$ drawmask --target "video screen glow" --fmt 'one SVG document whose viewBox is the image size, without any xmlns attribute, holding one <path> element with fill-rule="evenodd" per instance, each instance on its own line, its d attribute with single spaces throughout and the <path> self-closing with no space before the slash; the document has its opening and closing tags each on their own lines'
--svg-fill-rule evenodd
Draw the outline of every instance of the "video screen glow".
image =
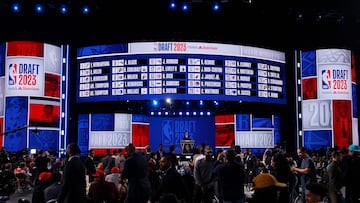
<svg viewBox="0 0 360 203">
<path fill-rule="evenodd" d="M 311 51 L 301 52 L 301 56 L 302 102 L 302 120 L 303 140 L 304 146 L 310 149 L 318 149 L 323 146 L 330 147 L 337 146 L 341 149 L 345 149 L 352 143 L 358 143 L 358 117 L 356 101 L 357 101 L 356 85 L 355 62 L 353 54 L 350 50 L 340 49 L 320 49 Z"/>
<path fill-rule="evenodd" d="M 80 48 L 77 54 L 78 71 L 77 92 L 77 102 L 111 101 L 122 100 L 141 100 L 164 99 L 170 96 L 174 99 L 199 100 L 219 100 L 248 101 L 286 104 L 285 63 L 285 53 L 278 51 L 246 46 L 223 44 L 195 42 L 144 42 L 138 43 L 103 45 Z"/>
</svg>

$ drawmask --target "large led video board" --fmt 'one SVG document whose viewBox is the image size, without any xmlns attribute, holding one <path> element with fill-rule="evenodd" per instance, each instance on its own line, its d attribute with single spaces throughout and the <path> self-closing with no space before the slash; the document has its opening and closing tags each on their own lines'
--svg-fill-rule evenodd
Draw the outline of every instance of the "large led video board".
<svg viewBox="0 0 360 203">
<path fill-rule="evenodd" d="M 323 146 L 327 147 L 332 146 L 337 146 L 341 149 L 346 149 L 350 144 L 359 142 L 358 127 L 358 115 L 356 85 L 355 60 L 350 50 L 340 49 L 320 49 L 318 50 L 301 52 L 301 78 L 302 84 L 301 89 L 302 105 L 301 109 L 302 120 L 303 142 L 305 146 L 311 149 L 318 149 Z"/>
<path fill-rule="evenodd" d="M 170 96 L 174 99 L 199 100 L 218 100 L 264 102 L 269 103 L 286 104 L 285 52 L 247 46 L 199 42 L 137 42 L 135 43 L 103 45 L 79 48 L 77 55 L 78 76 L 77 85 L 77 102 L 115 101 L 122 100 L 141 100 L 164 99 Z"/>
<path fill-rule="evenodd" d="M 40 42 L 24 41 L 11 41 L 0 45 L 0 131 L 1 146 L 5 147 L 7 151 L 15 152 L 30 148 L 37 149 L 52 150 L 50 151 L 59 152 L 60 128 L 60 114 L 61 102 L 60 98 L 61 86 L 61 74 L 62 70 L 61 57 L 62 54 L 60 46 Z"/>
</svg>

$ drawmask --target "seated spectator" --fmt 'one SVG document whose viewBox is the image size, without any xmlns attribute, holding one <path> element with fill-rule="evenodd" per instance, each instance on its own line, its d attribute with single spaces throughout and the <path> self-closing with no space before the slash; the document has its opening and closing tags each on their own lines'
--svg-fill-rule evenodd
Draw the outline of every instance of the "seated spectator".
<svg viewBox="0 0 360 203">
<path fill-rule="evenodd" d="M 306 203 L 324 203 L 328 201 L 324 201 L 324 200 L 327 195 L 327 191 L 328 193 L 326 186 L 320 183 L 310 183 L 306 185 L 306 194 L 305 199 L 306 197 Z"/>
<path fill-rule="evenodd" d="M 123 203 L 124 202 L 125 202 L 127 190 L 127 181 L 121 178 L 121 177 L 120 175 L 119 182 L 119 202 Z"/>
<path fill-rule="evenodd" d="M 279 201 L 278 194 L 279 188 L 287 187 L 286 183 L 281 183 L 277 181 L 275 177 L 269 173 L 262 173 L 253 178 L 253 182 L 254 186 L 253 187 L 254 193 L 252 198 L 250 202 L 253 203 L 261 203 L 265 202 L 278 203 Z"/>
<path fill-rule="evenodd" d="M 29 168 L 27 167 L 25 162 L 20 162 L 19 166 L 14 170 L 15 174 L 15 175 L 18 179 L 18 190 L 19 192 L 23 192 L 24 189 L 31 190 L 33 185 L 32 186 L 31 177 L 32 173 L 31 175 Z"/>
<path fill-rule="evenodd" d="M 119 167 L 114 167 L 111 169 L 111 173 L 105 176 L 105 181 L 112 182 L 113 182 L 118 190 L 119 190 L 120 182 L 119 184 L 120 175 L 121 171 Z"/>
<path fill-rule="evenodd" d="M 89 200 L 88 202 L 91 203 L 114 203 L 118 201 L 119 197 L 119 193 L 114 183 L 105 181 L 105 173 L 102 171 L 97 170 L 95 174 L 91 175 L 94 177 L 94 181 L 90 184 L 88 196 Z"/>
<path fill-rule="evenodd" d="M 12 168 L 12 164 L 10 163 L 6 163 L 3 170 L 0 170 L 0 202 L 3 201 L 5 202 L 6 201 L 10 199 L 10 195 L 14 193 L 16 189 L 17 181 L 17 179 L 14 174 Z"/>
<path fill-rule="evenodd" d="M 45 188 L 47 188 L 50 184 L 52 182 L 50 182 L 52 175 L 52 173 L 50 172 L 41 172 L 39 176 L 38 177 L 38 181 L 36 185 L 35 185 L 33 190 L 32 201 L 30 202 L 42 203 L 46 203 L 44 193 Z"/>
<path fill-rule="evenodd" d="M 52 184 L 45 188 L 44 193 L 44 197 L 46 202 L 48 202 L 51 200 L 56 201 L 58 196 L 59 196 L 60 192 L 62 188 L 62 182 L 61 180 L 62 176 L 60 172 L 54 172 L 52 178 Z"/>
</svg>

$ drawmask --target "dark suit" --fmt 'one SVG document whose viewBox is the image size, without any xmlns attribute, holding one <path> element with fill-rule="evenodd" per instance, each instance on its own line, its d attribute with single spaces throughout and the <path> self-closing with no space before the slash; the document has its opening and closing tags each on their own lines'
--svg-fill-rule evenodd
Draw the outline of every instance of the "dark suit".
<svg viewBox="0 0 360 203">
<path fill-rule="evenodd" d="M 86 186 L 85 171 L 85 167 L 83 163 L 80 159 L 79 156 L 73 156 L 68 159 L 70 160 L 65 164 L 65 166 L 63 176 L 63 188 L 58 199 L 58 203 L 63 203 L 61 202 L 68 203 L 85 203 L 86 201 Z"/>
<path fill-rule="evenodd" d="M 150 197 L 150 192 L 151 188 L 149 179 L 147 175 L 148 164 L 145 158 L 142 154 L 138 153 L 134 153 L 126 159 L 123 172 L 122 173 L 122 178 L 128 179 L 128 184 L 126 202 L 131 203 L 138 203 L 147 202 Z"/>
<path fill-rule="evenodd" d="M 89 182 L 93 182 L 94 178 L 92 175 L 92 174 L 96 173 L 96 168 L 95 163 L 93 159 L 94 158 L 87 156 L 89 157 L 86 157 L 85 161 L 85 165 L 87 173 L 87 174 L 89 177 Z"/>
<path fill-rule="evenodd" d="M 157 200 L 161 200 L 161 199 L 165 201 L 163 198 L 167 197 L 170 194 L 175 195 L 177 199 L 184 200 L 188 203 L 190 199 L 189 192 L 181 175 L 177 171 L 177 170 L 171 167 L 163 173 L 160 181 L 160 185 L 156 193 L 155 198 Z"/>
</svg>

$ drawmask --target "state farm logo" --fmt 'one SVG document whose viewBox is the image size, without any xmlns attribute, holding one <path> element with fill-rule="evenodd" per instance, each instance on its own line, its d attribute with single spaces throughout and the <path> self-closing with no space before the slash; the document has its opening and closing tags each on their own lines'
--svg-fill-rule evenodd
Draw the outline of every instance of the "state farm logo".
<svg viewBox="0 0 360 203">
<path fill-rule="evenodd" d="M 322 70 L 322 89 L 330 89 L 331 87 L 331 72 L 328 68 L 328 70 Z"/>
</svg>

